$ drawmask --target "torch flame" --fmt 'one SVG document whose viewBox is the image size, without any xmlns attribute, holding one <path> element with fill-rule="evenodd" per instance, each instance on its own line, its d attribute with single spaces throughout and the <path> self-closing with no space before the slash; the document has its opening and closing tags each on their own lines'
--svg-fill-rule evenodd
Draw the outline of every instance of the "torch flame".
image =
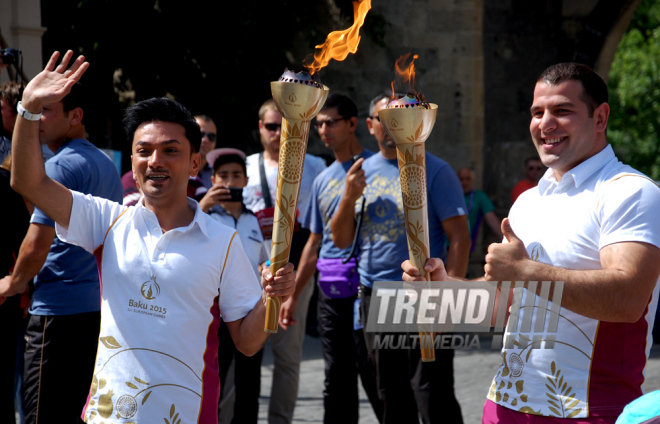
<svg viewBox="0 0 660 424">
<path fill-rule="evenodd" d="M 414 87 L 415 85 L 415 73 L 414 62 L 419 56 L 414 54 L 412 60 L 408 66 L 404 66 L 410 55 L 410 53 L 406 53 L 399 58 L 395 63 L 395 73 L 397 78 L 403 83 L 408 83 L 408 91 L 412 93 L 417 94 L 417 93 Z M 392 98 L 395 99 L 396 95 L 395 85 L 396 79 L 391 83 L 392 91 Z"/>
<path fill-rule="evenodd" d="M 347 30 L 330 32 L 324 44 L 315 46 L 318 51 L 314 53 L 312 62 L 311 55 L 306 58 L 304 62 L 305 67 L 309 70 L 310 74 L 314 74 L 324 67 L 333 59 L 338 61 L 342 61 L 347 57 L 349 53 L 356 53 L 360 38 L 359 31 L 363 24 L 366 16 L 371 7 L 371 0 L 360 0 L 360 2 L 353 1 L 354 15 L 354 24 Z"/>
</svg>

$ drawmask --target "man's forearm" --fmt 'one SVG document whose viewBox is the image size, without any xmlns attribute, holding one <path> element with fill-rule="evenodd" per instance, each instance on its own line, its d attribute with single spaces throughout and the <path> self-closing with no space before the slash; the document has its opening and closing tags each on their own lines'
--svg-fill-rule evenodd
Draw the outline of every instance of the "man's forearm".
<svg viewBox="0 0 660 424">
<path fill-rule="evenodd" d="M 253 309 L 238 323 L 237 332 L 234 341 L 236 348 L 242 353 L 247 356 L 251 356 L 257 353 L 263 347 L 270 334 L 264 331 L 264 325 L 266 314 L 266 308 L 263 301 L 264 293 Z M 235 323 L 227 323 L 228 326 Z"/>
<path fill-rule="evenodd" d="M 446 265 L 447 272 L 449 276 L 453 276 L 461 278 L 466 275 L 468 266 L 471 241 L 469 235 L 466 237 L 454 237 L 454 239 L 450 240 L 450 244 L 448 250 Z"/>
<path fill-rule="evenodd" d="M 35 224 L 31 224 L 20 248 L 18 257 L 13 271 L 11 277 L 9 290 L 5 295 L 11 295 L 21 293 L 27 288 L 27 284 L 37 275 L 43 266 L 47 258 L 54 235 L 54 229 L 45 225 Z"/>
<path fill-rule="evenodd" d="M 540 281 L 563 282 L 563 290 L 561 300 L 561 306 L 576 313 L 593 319 L 611 322 L 636 322 L 641 316 L 650 298 L 650 293 L 644 297 L 643 284 L 623 271 L 612 269 L 584 270 L 575 270 L 556 267 L 530 260 L 530 266 L 529 277 L 523 281 Z M 536 291 L 538 295 L 542 286 L 538 283 Z M 553 297 L 552 290 L 549 298 Z"/>
<path fill-rule="evenodd" d="M 331 221 L 331 229 L 334 243 L 338 248 L 343 249 L 350 246 L 354 237 L 356 229 L 356 224 L 354 216 L 354 203 L 343 197 Z"/>
</svg>

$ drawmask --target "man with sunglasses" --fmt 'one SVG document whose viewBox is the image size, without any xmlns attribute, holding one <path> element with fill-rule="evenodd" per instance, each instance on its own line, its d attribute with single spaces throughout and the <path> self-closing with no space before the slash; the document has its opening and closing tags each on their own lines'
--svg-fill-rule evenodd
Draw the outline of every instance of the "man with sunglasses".
<svg viewBox="0 0 660 424">
<path fill-rule="evenodd" d="M 195 120 L 199 125 L 201 130 L 202 140 L 200 150 L 202 161 L 198 175 L 205 187 L 210 189 L 213 185 L 211 179 L 213 172 L 212 168 L 207 162 L 206 155 L 216 147 L 217 135 L 217 128 L 213 120 L 209 116 L 203 115 L 196 115 Z"/>
<path fill-rule="evenodd" d="M 307 284 L 298 299 L 298 307 L 290 324 L 298 323 L 285 330 L 281 329 L 270 337 L 273 354 L 274 366 L 269 408 L 269 423 L 291 423 L 298 393 L 299 374 L 308 305 L 313 291 L 313 284 Z M 244 189 L 244 205 L 259 217 L 262 224 L 272 217 L 272 211 L 276 196 L 282 117 L 273 100 L 269 99 L 260 106 L 258 127 L 264 151 L 247 157 L 246 162 L 248 179 L 248 184 Z M 325 162 L 322 158 L 306 153 L 298 201 L 299 222 L 305 222 L 305 212 L 308 208 L 314 179 L 326 168 Z M 293 234 L 290 262 L 297 268 L 300 255 L 309 235 L 309 230 L 302 228 Z M 264 234 L 267 252 L 271 252 L 271 240 L 267 230 Z"/>
<path fill-rule="evenodd" d="M 540 178 L 542 169 L 542 163 L 538 157 L 530 157 L 526 159 L 524 171 L 525 177 L 515 185 L 511 192 L 511 203 L 514 204 L 519 195 L 529 189 L 537 186 L 539 178 Z"/>
</svg>

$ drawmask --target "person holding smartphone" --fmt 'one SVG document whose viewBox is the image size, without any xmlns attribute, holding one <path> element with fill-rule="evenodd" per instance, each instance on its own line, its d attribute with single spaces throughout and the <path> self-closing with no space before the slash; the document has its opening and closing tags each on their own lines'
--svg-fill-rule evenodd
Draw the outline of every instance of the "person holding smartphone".
<svg viewBox="0 0 660 424">
<path fill-rule="evenodd" d="M 243 189 L 249 180 L 246 174 L 245 155 L 241 150 L 230 148 L 219 148 L 209 152 L 206 157 L 207 162 L 214 172 L 211 178 L 213 185 L 210 190 L 219 201 L 208 211 L 211 217 L 236 230 L 256 275 L 260 275 L 260 268 L 268 257 L 259 223 L 256 217 L 243 203 Z M 249 357 L 239 352 L 234 345 L 228 328 L 223 319 L 218 334 L 220 340 L 219 355 L 219 370 L 221 385 L 221 399 L 225 398 L 230 388 L 229 384 L 226 384 L 228 371 L 233 358 L 235 361 L 234 376 L 235 388 L 234 413 L 231 423 L 256 423 L 258 418 L 261 371 L 263 348 L 253 356 Z M 220 408 L 225 404 L 221 401 Z"/>
</svg>

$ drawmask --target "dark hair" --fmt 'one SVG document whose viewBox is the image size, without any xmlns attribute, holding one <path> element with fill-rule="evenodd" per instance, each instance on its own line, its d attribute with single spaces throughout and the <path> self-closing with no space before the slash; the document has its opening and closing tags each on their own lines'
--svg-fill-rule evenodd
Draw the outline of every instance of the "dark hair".
<svg viewBox="0 0 660 424">
<path fill-rule="evenodd" d="M 191 153 L 195 153 L 199 151 L 201 143 L 201 131 L 199 126 L 191 113 L 184 106 L 177 102 L 168 98 L 162 97 L 160 98 L 153 98 L 141 101 L 126 109 L 123 120 L 124 129 L 129 142 L 132 144 L 135 132 L 140 125 L 146 122 L 160 121 L 179 124 L 184 127 L 186 137 L 190 143 L 191 147 Z"/>
<path fill-rule="evenodd" d="M 549 67 L 538 77 L 537 82 L 544 82 L 552 85 L 556 85 L 563 81 L 577 80 L 581 82 L 583 89 L 581 99 L 587 106 L 590 118 L 592 117 L 595 109 L 603 103 L 608 102 L 608 89 L 606 84 L 602 78 L 592 69 L 585 65 L 572 62 L 566 62 L 553 65 Z"/>
<path fill-rule="evenodd" d="M 18 102 L 21 98 L 23 87 L 19 83 L 12 81 L 8 82 L 0 84 L 0 99 L 4 100 L 8 104 L 11 106 L 14 113 L 17 114 L 17 106 Z"/>
<path fill-rule="evenodd" d="M 384 90 L 379 93 L 370 101 L 369 110 L 369 118 L 373 115 L 377 102 L 378 103 L 384 99 L 388 99 L 393 98 L 392 90 Z M 406 94 L 398 91 L 394 93 L 394 97 L 399 98 Z"/>
<path fill-rule="evenodd" d="M 344 118 L 350 118 L 358 116 L 358 110 L 357 106 L 353 100 L 349 97 L 345 95 L 337 93 L 331 93 L 327 98 L 321 110 L 322 111 L 327 110 L 332 108 L 336 108 L 339 115 Z"/>
<path fill-rule="evenodd" d="M 228 154 L 224 155 L 218 156 L 215 160 L 213 164 L 213 169 L 214 175 L 220 166 L 230 163 L 235 163 L 240 164 L 242 168 L 245 176 L 247 176 L 246 164 L 242 157 L 236 154 Z"/>
<path fill-rule="evenodd" d="M 533 156 L 526 158 L 525 163 L 525 167 L 528 166 L 531 161 L 536 161 L 541 162 L 541 159 L 537 156 Z"/>
<path fill-rule="evenodd" d="M 63 111 L 65 115 L 68 115 L 68 112 L 72 110 L 77 108 L 81 108 L 84 113 L 87 109 L 87 99 L 85 87 L 83 86 L 81 82 L 77 82 L 72 86 L 71 91 L 60 101 L 63 105 Z M 85 115 L 83 112 L 82 122 L 84 123 Z"/>
</svg>

